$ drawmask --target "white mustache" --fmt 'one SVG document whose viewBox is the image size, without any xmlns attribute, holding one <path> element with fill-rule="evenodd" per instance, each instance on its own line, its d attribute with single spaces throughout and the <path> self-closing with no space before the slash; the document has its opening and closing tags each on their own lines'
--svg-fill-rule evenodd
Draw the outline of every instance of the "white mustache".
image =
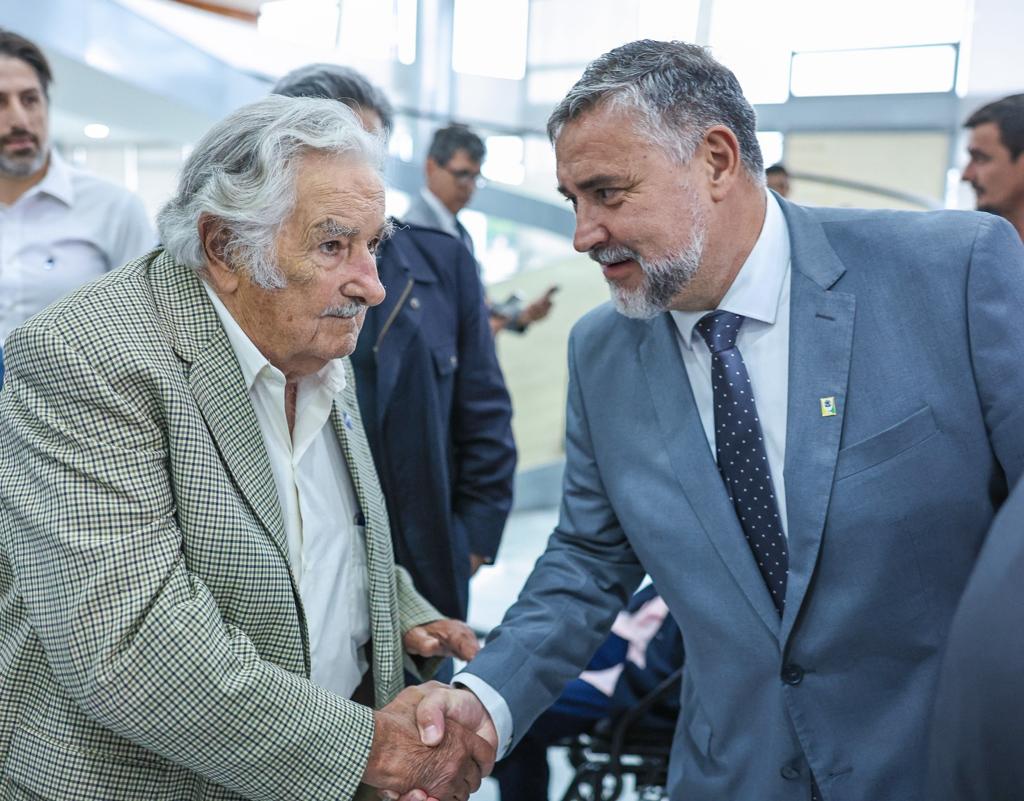
<svg viewBox="0 0 1024 801">
<path fill-rule="evenodd" d="M 327 308 L 320 317 L 333 317 L 347 319 L 351 319 L 358 315 L 360 311 L 364 308 L 365 305 L 354 301 L 346 304 Z"/>
</svg>

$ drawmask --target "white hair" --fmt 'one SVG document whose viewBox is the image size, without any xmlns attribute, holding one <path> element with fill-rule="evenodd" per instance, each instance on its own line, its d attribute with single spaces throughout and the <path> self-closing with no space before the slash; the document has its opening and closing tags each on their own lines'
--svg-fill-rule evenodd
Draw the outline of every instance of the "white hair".
<svg viewBox="0 0 1024 801">
<path fill-rule="evenodd" d="M 254 283 L 265 288 L 284 288 L 286 281 L 278 267 L 274 243 L 281 226 L 294 207 L 297 166 L 306 155 L 322 153 L 356 159 L 380 173 L 383 156 L 382 139 L 365 132 L 357 115 L 345 105 L 331 100 L 271 96 L 242 107 L 211 128 L 197 144 L 183 166 L 175 196 L 161 210 L 156 221 L 164 248 L 177 262 L 201 272 L 207 264 L 199 230 L 200 216 L 207 215 L 220 220 L 224 230 L 223 257 L 230 266 L 247 270 Z"/>
</svg>

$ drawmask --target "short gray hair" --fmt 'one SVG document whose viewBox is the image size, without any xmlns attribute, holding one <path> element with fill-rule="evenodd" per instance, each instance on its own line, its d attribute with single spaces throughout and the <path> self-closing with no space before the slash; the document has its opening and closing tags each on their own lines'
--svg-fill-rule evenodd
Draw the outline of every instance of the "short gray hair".
<svg viewBox="0 0 1024 801">
<path fill-rule="evenodd" d="M 292 97 L 320 98 L 341 102 L 356 111 L 367 110 L 376 114 L 380 119 L 385 137 L 389 137 L 394 127 L 394 110 L 384 92 L 373 84 L 362 74 L 350 67 L 327 63 L 316 63 L 297 68 L 279 79 L 272 89 L 271 93 Z"/>
<path fill-rule="evenodd" d="M 681 163 L 689 161 L 706 131 L 714 125 L 725 125 L 737 136 L 743 165 L 755 183 L 763 183 L 763 161 L 756 135 L 756 115 L 732 72 L 714 59 L 704 48 L 683 42 L 640 40 L 616 48 L 591 62 L 582 76 L 550 115 L 547 128 L 551 142 L 555 141 L 567 123 L 600 105 L 638 112 L 637 128 Z"/>
<path fill-rule="evenodd" d="M 176 193 L 160 212 L 157 221 L 163 247 L 178 262 L 201 272 L 206 264 L 198 223 L 203 213 L 222 221 L 227 237 L 224 248 L 224 260 L 234 267 L 245 267 L 255 284 L 269 289 L 285 287 L 286 281 L 278 267 L 275 242 L 280 227 L 294 208 L 297 166 L 307 154 L 318 153 L 352 157 L 380 172 L 383 158 L 382 140 L 364 131 L 359 119 L 348 107 L 334 101 L 273 95 L 242 107 L 211 128 L 196 145 L 182 168 Z"/>
</svg>

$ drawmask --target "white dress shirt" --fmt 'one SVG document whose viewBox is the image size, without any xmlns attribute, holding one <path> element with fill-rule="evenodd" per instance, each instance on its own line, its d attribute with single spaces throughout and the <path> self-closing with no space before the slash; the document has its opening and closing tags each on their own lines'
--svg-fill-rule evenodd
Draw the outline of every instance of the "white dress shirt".
<svg viewBox="0 0 1024 801">
<path fill-rule="evenodd" d="M 771 193 L 767 193 L 766 215 L 758 240 L 717 308 L 745 316 L 735 344 L 742 355 L 750 377 L 784 531 L 788 532 L 783 469 L 785 460 L 786 416 L 788 404 L 788 380 L 790 284 L 791 261 L 789 232 L 780 205 Z M 707 312 L 670 312 L 678 330 L 681 353 L 709 446 L 715 455 L 714 420 L 711 378 L 711 354 L 702 337 L 692 329 Z M 498 735 L 498 754 L 504 756 L 511 742 L 513 731 L 512 717 L 506 700 L 486 682 L 469 673 L 461 673 L 454 679 L 475 693 L 490 714 Z"/>
<path fill-rule="evenodd" d="M 788 397 L 790 278 L 790 239 L 784 216 L 774 196 L 768 192 L 766 215 L 760 236 L 717 309 L 744 316 L 736 342 L 749 375 L 759 418 L 784 534 L 788 532 L 784 474 Z M 716 454 L 710 351 L 702 337 L 694 329 L 699 320 L 711 310 L 693 312 L 670 312 L 679 334 L 680 349 L 695 401 L 712 454 Z"/>
<path fill-rule="evenodd" d="M 155 246 L 156 238 L 142 203 L 138 197 L 123 188 L 67 165 L 52 149 L 44 179 L 28 190 L 10 206 L 0 203 L 0 344 L 11 331 L 34 314 L 74 289 L 116 267 L 147 252 Z"/>
<path fill-rule="evenodd" d="M 348 699 L 355 692 L 368 666 L 365 645 L 371 639 L 365 535 L 356 494 L 344 455 L 329 419 L 335 400 L 346 385 L 342 361 L 337 359 L 299 381 L 293 430 L 290 434 L 285 409 L 285 375 L 268 361 L 248 337 L 213 290 L 204 282 L 239 364 L 263 438 L 273 474 L 287 538 L 290 565 L 299 589 L 307 623 L 311 652 L 311 681 Z"/>
</svg>

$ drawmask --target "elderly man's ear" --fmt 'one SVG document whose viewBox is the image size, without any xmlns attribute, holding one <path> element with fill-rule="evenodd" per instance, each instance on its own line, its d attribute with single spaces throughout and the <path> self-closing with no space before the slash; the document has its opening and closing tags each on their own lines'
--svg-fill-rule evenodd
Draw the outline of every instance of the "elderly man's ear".
<svg viewBox="0 0 1024 801">
<path fill-rule="evenodd" d="M 222 221 L 208 214 L 202 214 L 198 222 L 199 232 L 205 257 L 207 277 L 214 290 L 220 295 L 233 293 L 238 285 L 238 273 L 226 262 L 225 251 L 229 233 Z"/>
</svg>

